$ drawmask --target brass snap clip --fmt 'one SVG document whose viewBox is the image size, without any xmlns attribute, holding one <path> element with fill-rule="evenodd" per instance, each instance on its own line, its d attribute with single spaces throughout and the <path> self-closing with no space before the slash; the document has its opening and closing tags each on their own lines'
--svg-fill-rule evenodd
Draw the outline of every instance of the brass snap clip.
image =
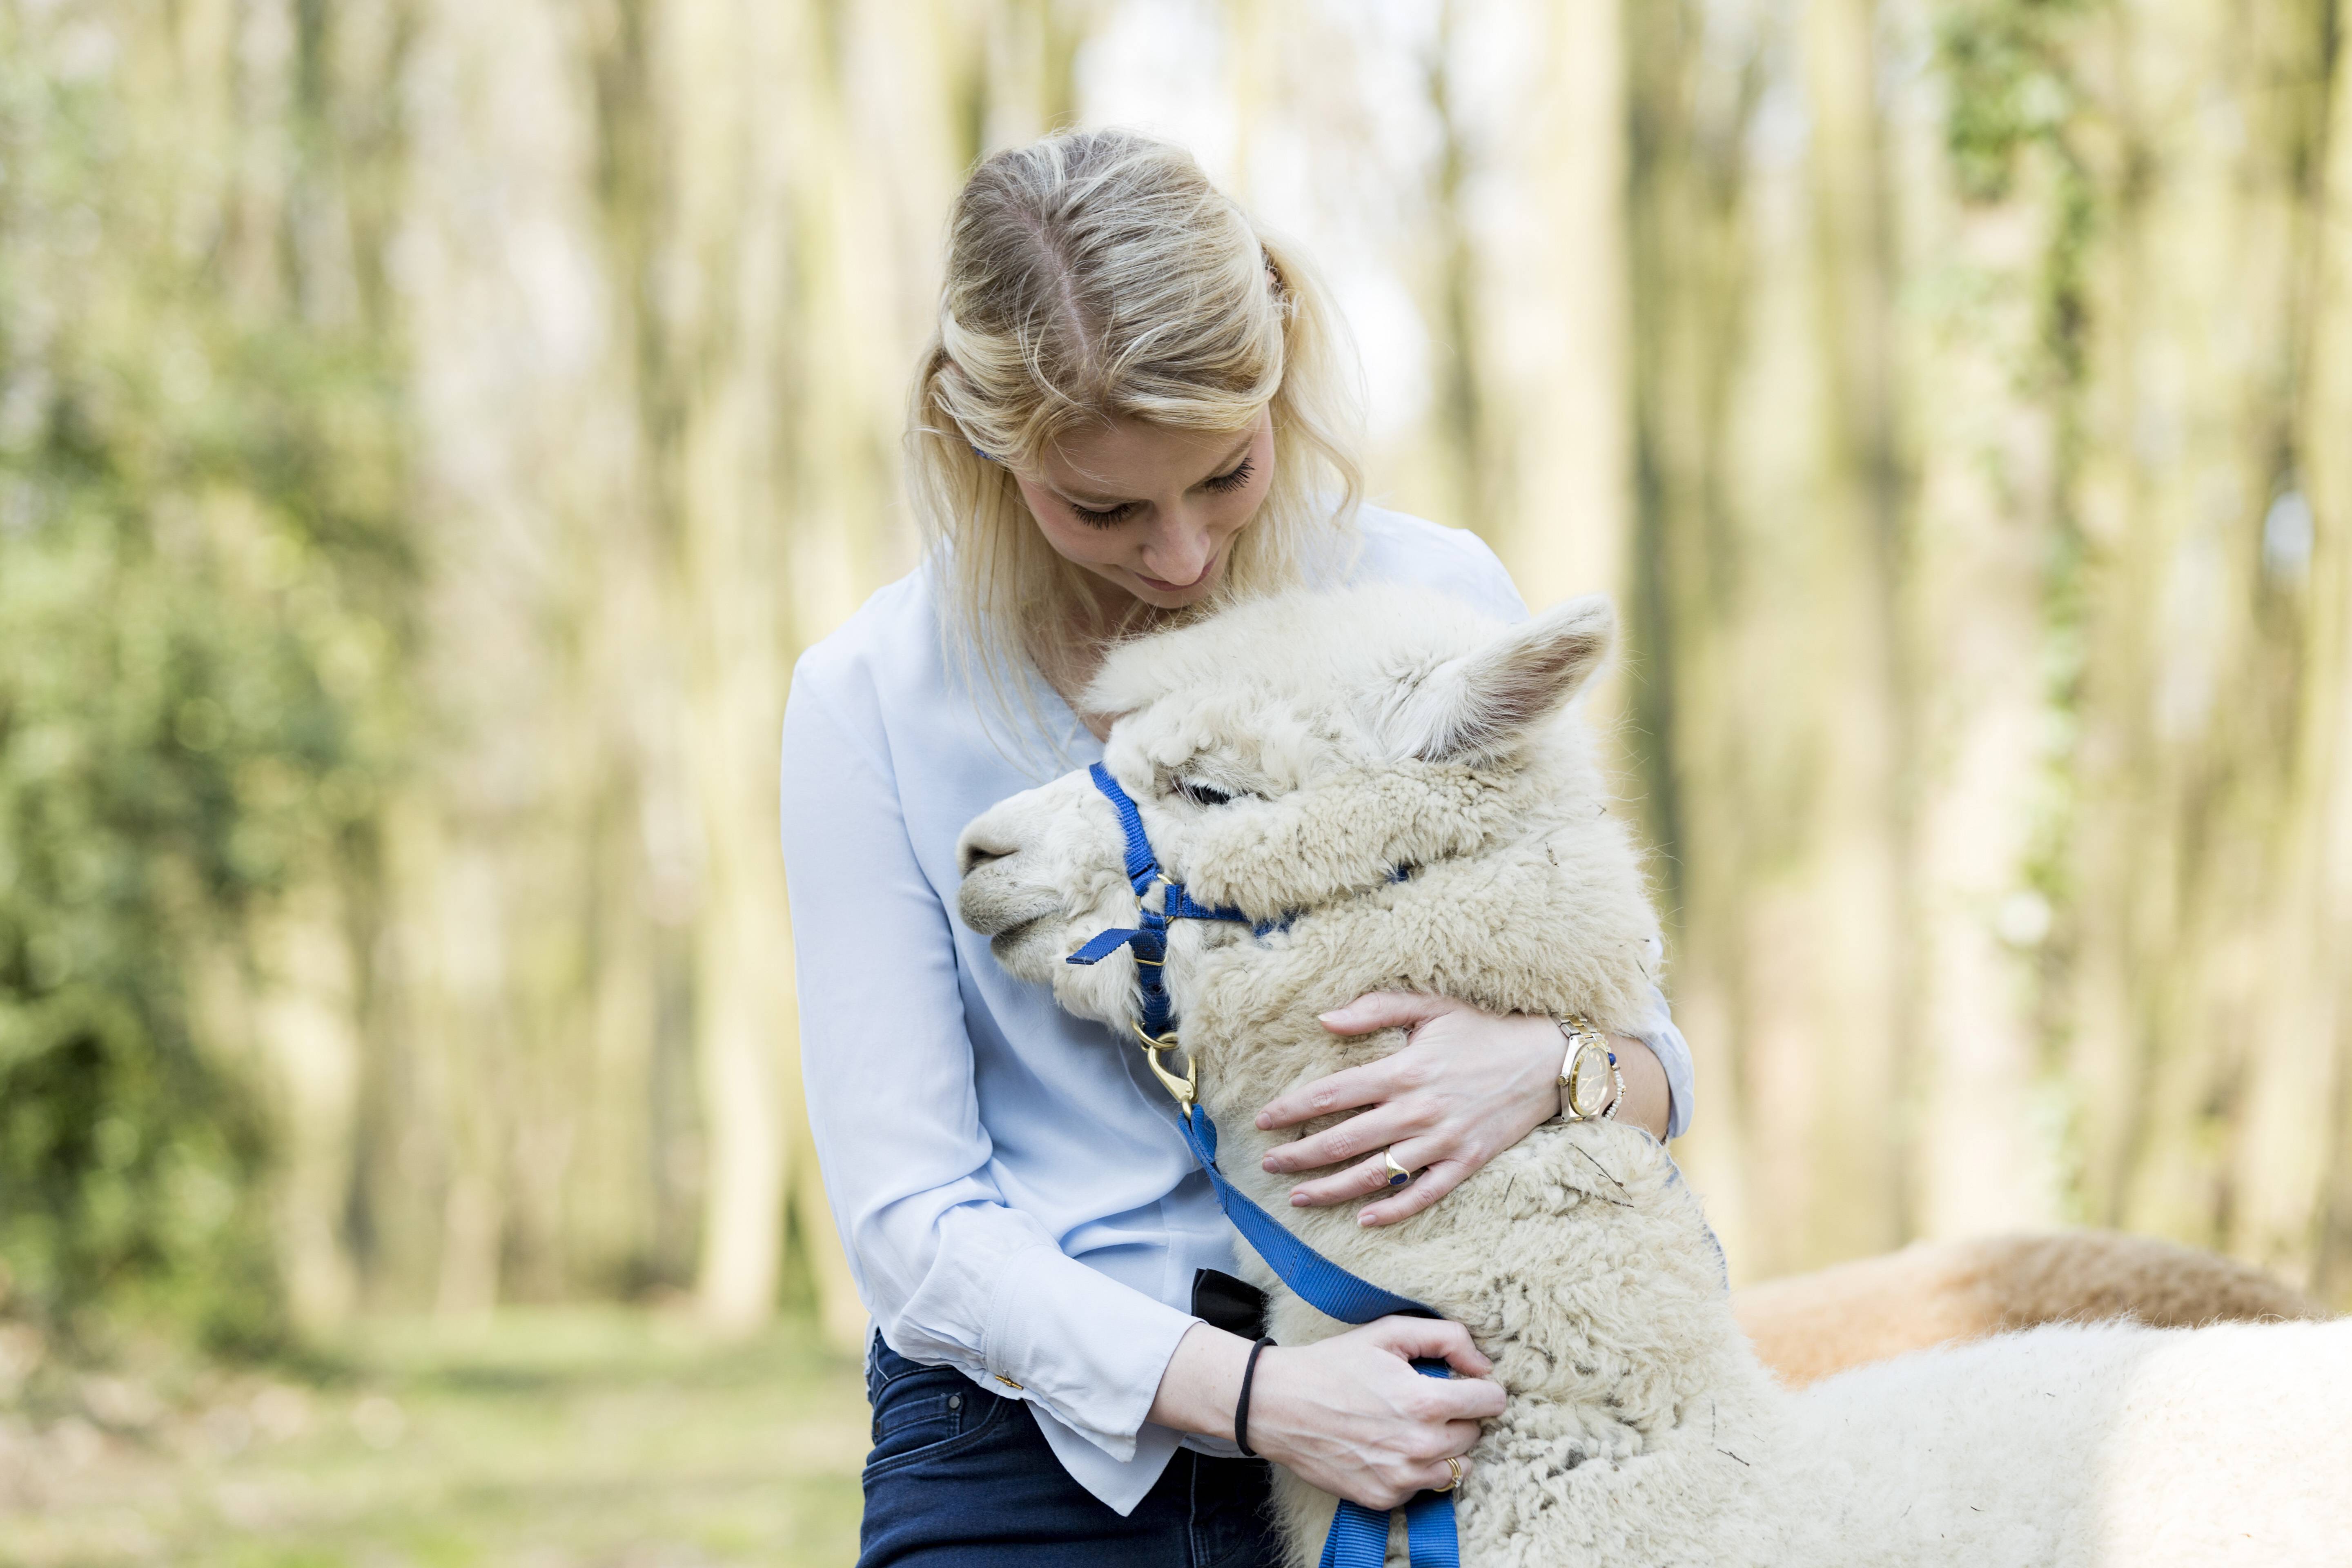
<svg viewBox="0 0 2352 1568">
<path fill-rule="evenodd" d="M 1188 1058 L 1181 1079 L 1162 1060 L 1163 1054 L 1179 1049 L 1179 1044 L 1173 1031 L 1157 1037 L 1148 1034 L 1139 1023 L 1131 1022 L 1130 1026 L 1145 1053 L 1151 1070 L 1180 1106 L 1189 1108 L 1196 1101 L 1196 1067 Z"/>
</svg>

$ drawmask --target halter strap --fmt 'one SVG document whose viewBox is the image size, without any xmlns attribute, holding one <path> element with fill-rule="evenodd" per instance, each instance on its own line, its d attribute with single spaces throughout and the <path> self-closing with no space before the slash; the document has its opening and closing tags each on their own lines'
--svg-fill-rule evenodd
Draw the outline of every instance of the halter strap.
<svg viewBox="0 0 2352 1568">
<path fill-rule="evenodd" d="M 1163 979 L 1169 922 L 1182 918 L 1256 925 L 1238 909 L 1207 907 L 1192 898 L 1182 884 L 1166 876 L 1149 840 L 1136 804 L 1100 761 L 1088 768 L 1090 779 L 1116 809 L 1125 838 L 1124 870 L 1140 906 L 1137 928 L 1112 928 L 1099 932 L 1066 960 L 1072 964 L 1091 965 L 1124 947 L 1132 948 L 1137 960 L 1141 1031 L 1152 1038 L 1166 1036 L 1172 1022 L 1172 1009 Z M 1155 880 L 1164 887 L 1160 910 L 1141 904 Z"/>
</svg>

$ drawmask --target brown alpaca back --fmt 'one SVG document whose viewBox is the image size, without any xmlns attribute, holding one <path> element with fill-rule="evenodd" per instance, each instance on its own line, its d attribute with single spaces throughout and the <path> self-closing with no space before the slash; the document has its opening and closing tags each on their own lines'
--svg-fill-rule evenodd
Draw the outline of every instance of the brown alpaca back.
<svg viewBox="0 0 2352 1568">
<path fill-rule="evenodd" d="M 2219 1321 L 2324 1319 L 2332 1316 L 2309 1297 L 2248 1265 L 2206 1251 L 2118 1232 L 2080 1231 L 1920 1243 L 1897 1252 L 1742 1289 L 1732 1296 L 1734 1310 L 1763 1361 L 1787 1387 L 1799 1388 L 1841 1371 L 1942 1343 L 1965 1342 L 2049 1322 L 2131 1319 L 2156 1327 L 2187 1327 Z"/>
</svg>

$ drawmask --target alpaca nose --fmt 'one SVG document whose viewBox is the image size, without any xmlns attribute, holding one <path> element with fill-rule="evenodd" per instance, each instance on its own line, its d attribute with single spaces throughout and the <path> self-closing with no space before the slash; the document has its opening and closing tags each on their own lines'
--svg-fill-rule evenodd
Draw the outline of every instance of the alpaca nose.
<svg viewBox="0 0 2352 1568">
<path fill-rule="evenodd" d="M 976 824 L 974 829 L 969 829 L 958 847 L 959 876 L 968 878 L 977 868 L 1017 854 L 1019 847 L 1006 837 L 982 831 Z"/>
</svg>

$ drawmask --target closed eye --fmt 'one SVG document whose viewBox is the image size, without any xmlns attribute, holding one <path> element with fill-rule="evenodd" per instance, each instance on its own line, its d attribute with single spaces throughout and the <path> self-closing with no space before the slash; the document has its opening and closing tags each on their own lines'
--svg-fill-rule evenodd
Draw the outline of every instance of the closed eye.
<svg viewBox="0 0 2352 1568">
<path fill-rule="evenodd" d="M 1238 466 L 1227 472 L 1214 476 L 1204 481 L 1205 488 L 1218 493 L 1228 493 L 1241 489 L 1247 485 L 1254 472 L 1254 463 L 1245 458 Z"/>
<path fill-rule="evenodd" d="M 1107 510 L 1097 510 L 1083 507 L 1075 502 L 1068 503 L 1072 513 L 1081 521 L 1097 528 L 1110 528 L 1127 521 L 1135 515 L 1139 509 L 1138 503 L 1129 501 Z"/>
<path fill-rule="evenodd" d="M 1090 508 L 1064 497 L 1065 502 L 1076 519 L 1091 527 L 1105 529 L 1115 527 L 1137 516 L 1142 510 L 1141 504 L 1129 500 L 1107 508 Z M 1239 461 L 1231 468 L 1202 480 L 1200 487 L 1216 494 L 1229 494 L 1246 488 L 1255 474 L 1255 463 L 1246 454 L 1246 442 Z"/>
<path fill-rule="evenodd" d="M 1194 805 L 1204 806 L 1217 806 L 1230 804 L 1234 797 L 1231 793 L 1206 784 L 1180 778 L 1174 782 L 1177 793 Z"/>
</svg>

